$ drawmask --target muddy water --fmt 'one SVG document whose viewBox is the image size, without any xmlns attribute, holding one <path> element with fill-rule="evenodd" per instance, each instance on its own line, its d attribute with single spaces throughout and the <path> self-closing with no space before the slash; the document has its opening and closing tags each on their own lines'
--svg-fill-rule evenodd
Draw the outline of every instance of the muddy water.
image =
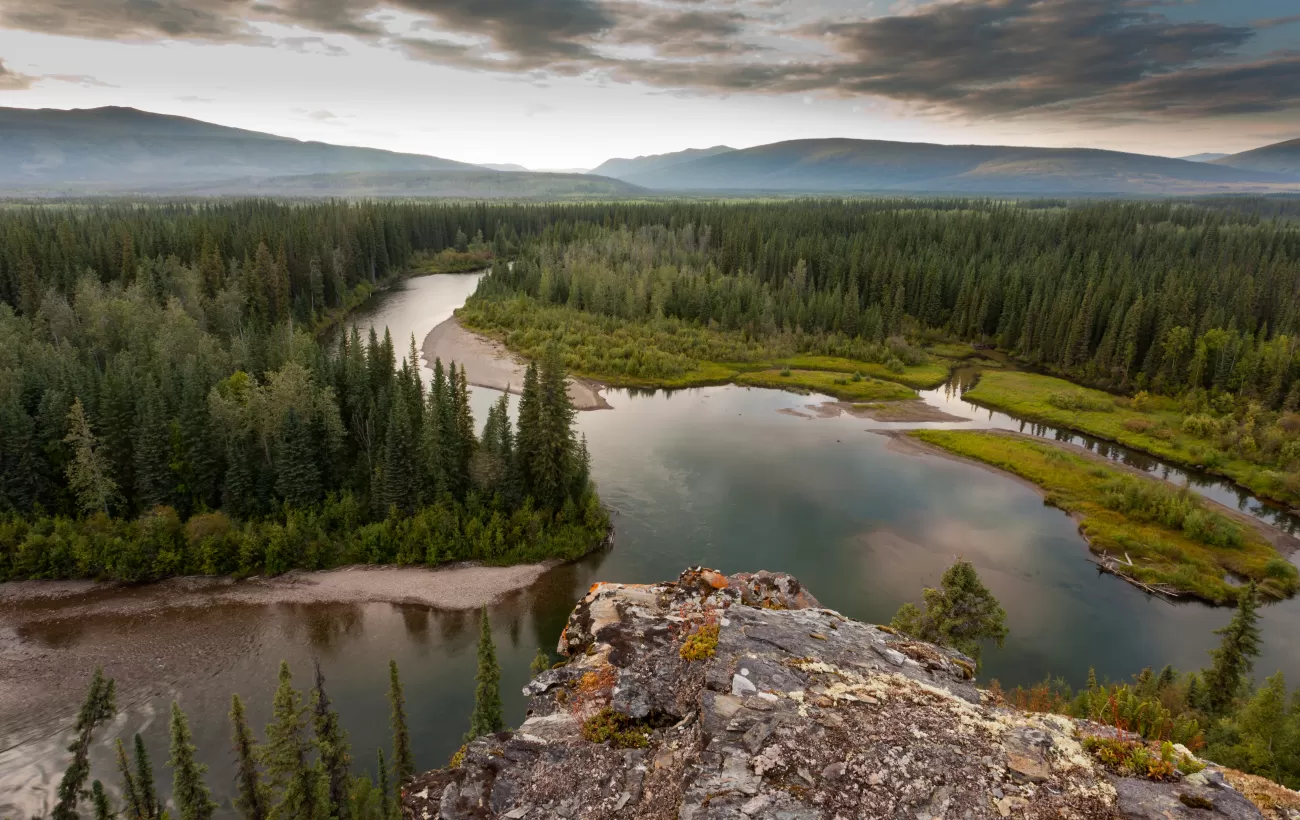
<svg viewBox="0 0 1300 820">
<path fill-rule="evenodd" d="M 806 419 L 777 412 L 818 403 L 822 399 L 759 389 L 716 387 L 647 395 L 608 391 L 613 410 L 580 414 L 602 497 L 617 512 L 614 550 L 552 571 L 532 588 L 509 596 L 490 609 L 502 668 L 508 722 L 520 722 L 524 701 L 518 693 L 537 645 L 552 646 L 574 601 L 594 579 L 639 582 L 671 578 L 690 564 L 705 564 L 730 572 L 762 568 L 787 571 L 802 579 L 825 604 L 856 618 L 880 621 L 938 577 L 956 554 L 970 558 L 1007 610 L 1011 634 L 1005 649 L 988 651 L 983 676 L 1011 685 L 1059 675 L 1078 683 L 1093 665 L 1101 676 L 1124 677 L 1146 666 L 1199 666 L 1229 613 L 1194 604 L 1170 606 L 1094 570 L 1072 522 L 1027 486 L 972 465 L 906 452 L 869 429 L 895 427 L 850 417 Z M 372 767 L 376 750 L 387 738 L 386 661 L 394 657 L 402 667 L 418 766 L 439 766 L 458 745 L 472 701 L 475 614 L 382 604 L 236 607 L 216 604 L 159 622 L 137 614 L 70 621 L 48 611 L 1 636 L 34 654 L 59 653 L 83 660 L 85 676 L 100 661 L 109 669 L 162 670 L 158 680 L 121 697 L 128 705 L 113 731 L 143 731 L 157 762 L 165 759 L 164 709 L 177 696 L 190 715 L 198 746 L 227 816 L 232 777 L 226 716 L 231 691 L 245 695 L 255 725 L 265 724 L 277 661 L 289 659 L 305 684 L 312 660 L 319 660 L 351 740 L 357 768 Z M 41 809 L 64 763 L 62 729 L 77 707 L 71 702 L 40 720 L 0 713 L 0 815 Z M 389 327 L 400 350 L 413 331 L 418 339 L 472 290 L 473 277 L 428 277 L 377 297 L 360 319 Z M 1300 605 L 1293 600 L 1264 610 L 1265 653 L 1257 668 L 1300 677 L 1300 646 L 1292 630 Z M 963 426 L 1002 426 L 1001 420 L 961 401 L 959 391 L 926 396 L 949 412 L 973 419 Z M 106 744 L 95 755 L 96 776 L 115 782 Z M 472 405 L 480 421 L 496 393 L 476 389 Z M 139 647 L 116 654 L 103 647 Z"/>
</svg>

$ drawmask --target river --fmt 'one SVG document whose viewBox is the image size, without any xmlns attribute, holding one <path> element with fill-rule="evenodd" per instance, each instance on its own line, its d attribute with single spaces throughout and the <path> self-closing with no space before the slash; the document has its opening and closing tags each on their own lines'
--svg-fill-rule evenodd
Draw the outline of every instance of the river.
<svg viewBox="0 0 1300 820">
<path fill-rule="evenodd" d="M 654 393 L 607 390 L 612 409 L 581 413 L 578 422 L 592 453 L 594 477 L 617 526 L 614 549 L 550 571 L 534 587 L 508 596 L 490 609 L 501 666 L 508 723 L 521 723 L 526 702 L 519 692 L 537 646 L 553 647 L 571 606 L 593 581 L 649 582 L 675 578 L 687 565 L 702 564 L 730 572 L 762 569 L 786 571 L 801 579 L 824 604 L 857 619 L 886 623 L 901 602 L 918 599 L 957 554 L 969 558 L 1007 611 L 1011 633 L 1005 648 L 987 650 L 981 678 L 1013 686 L 1057 675 L 1080 684 L 1092 665 L 1100 677 L 1124 678 L 1147 666 L 1200 667 L 1230 612 L 1193 603 L 1170 605 L 1095 570 L 1073 522 L 1024 484 L 974 465 L 904 451 L 871 430 L 917 425 L 879 424 L 855 417 L 802 418 L 778 412 L 816 404 L 823 399 L 769 390 L 724 386 Z M 19 641 L 39 652 L 84 652 L 87 678 L 96 662 L 112 666 L 94 651 L 102 637 L 181 643 L 191 655 L 186 673 L 160 680 L 154 690 L 123 698 L 125 708 L 105 738 L 142 730 L 167 788 L 165 710 L 172 696 L 181 699 L 225 817 L 233 784 L 226 715 L 232 690 L 244 695 L 254 726 L 266 724 L 277 662 L 288 659 L 306 689 L 313 659 L 319 660 L 351 741 L 356 767 L 372 770 L 377 747 L 388 742 L 387 660 L 400 664 L 418 767 L 441 766 L 461 743 L 472 701 L 476 613 L 383 604 L 353 605 L 211 606 L 166 621 L 137 614 L 74 620 L 50 616 L 0 640 Z M 37 811 L 49 803 L 65 760 L 66 728 L 78 705 L 70 702 L 60 718 L 0 727 L 0 816 Z M 375 297 L 353 316 L 363 334 L 370 325 L 389 328 L 400 352 L 442 320 L 474 290 L 476 274 L 411 279 Z M 1281 669 L 1300 682 L 1300 641 L 1294 629 L 1300 599 L 1263 609 L 1264 652 L 1256 667 L 1262 675 Z M 926 400 L 971 421 L 957 426 L 1022 428 L 1022 421 L 963 402 L 960 382 L 923 394 Z M 1198 491 L 1294 530 L 1293 519 L 1204 476 L 1190 476 Z M 1107 455 L 1153 470 L 1167 470 L 1139 455 L 1080 439 Z M 96 776 L 115 784 L 107 739 L 93 755 Z M 475 388 L 471 405 L 480 424 L 497 392 Z M 1058 431 L 1028 426 L 1025 431 L 1056 436 Z"/>
</svg>

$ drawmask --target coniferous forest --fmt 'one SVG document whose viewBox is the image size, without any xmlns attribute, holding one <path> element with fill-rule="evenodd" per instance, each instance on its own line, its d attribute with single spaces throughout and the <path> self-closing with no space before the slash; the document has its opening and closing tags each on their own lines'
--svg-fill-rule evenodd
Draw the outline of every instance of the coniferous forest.
<svg viewBox="0 0 1300 820">
<path fill-rule="evenodd" d="M 0 218 L 0 578 L 81 576 L 144 579 L 182 572 L 271 572 L 357 561 L 435 562 L 463 558 L 497 560 L 580 553 L 602 538 L 606 521 L 589 482 L 562 385 L 564 368 L 616 379 L 671 384 L 714 364 L 814 352 L 898 366 L 922 361 L 921 343 L 947 337 L 998 346 L 1023 363 L 1110 391 L 1175 396 L 1219 437 L 1216 447 L 1267 466 L 1300 493 L 1300 345 L 1300 231 L 1286 202 L 1243 199 L 1147 203 L 878 200 L 718 203 L 680 201 L 590 204 L 281 204 L 253 201 L 201 205 L 10 207 Z M 530 382 L 516 430 L 498 407 L 479 439 L 468 413 L 464 375 L 449 364 L 428 390 L 420 382 L 413 348 L 399 366 L 395 341 L 346 334 L 327 344 L 318 333 L 394 275 L 490 256 L 515 262 L 496 265 L 464 312 L 464 320 L 545 361 Z"/>
<path fill-rule="evenodd" d="M 500 562 L 581 555 L 604 541 L 609 523 L 589 480 L 585 445 L 575 437 L 563 366 L 555 356 L 530 369 L 517 426 L 508 418 L 504 397 L 490 412 L 480 437 L 470 411 L 465 373 L 437 361 L 431 385 L 422 383 L 414 343 L 400 362 L 393 339 L 342 332 L 329 344 L 317 332 L 385 280 L 424 259 L 489 254 L 480 237 L 473 243 L 458 224 L 477 231 L 472 210 L 410 209 L 336 205 L 307 208 L 245 203 L 201 208 L 14 209 L 4 215 L 0 345 L 0 578 L 99 577 L 135 581 L 185 573 L 266 573 L 358 563 L 436 563 L 469 559 Z"/>
</svg>

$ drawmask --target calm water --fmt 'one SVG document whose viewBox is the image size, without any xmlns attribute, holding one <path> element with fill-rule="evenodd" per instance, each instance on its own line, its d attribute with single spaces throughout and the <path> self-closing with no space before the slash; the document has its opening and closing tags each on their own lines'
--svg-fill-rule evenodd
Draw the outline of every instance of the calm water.
<svg viewBox="0 0 1300 820">
<path fill-rule="evenodd" d="M 1155 600 L 1092 567 L 1073 523 L 1028 487 L 972 465 L 899 452 L 872 429 L 896 427 L 848 417 L 804 419 L 778 413 L 822 400 L 758 388 L 715 387 L 649 395 L 609 391 L 612 410 L 579 414 L 603 500 L 616 511 L 615 549 L 551 572 L 536 587 L 510 596 L 491 610 L 501 665 L 508 721 L 521 722 L 525 704 L 518 692 L 537 646 L 552 647 L 575 599 L 595 580 L 647 582 L 674 578 L 687 565 L 705 564 L 728 572 L 762 569 L 787 571 L 804 581 L 824 604 L 855 618 L 886 622 L 900 604 L 933 583 L 956 554 L 969 558 L 1007 610 L 1011 634 L 1005 649 L 987 651 L 983 675 L 1013 686 L 1056 674 L 1080 683 L 1091 664 L 1101 676 L 1124 677 L 1146 666 L 1199 667 L 1229 611 Z M 129 707 L 109 734 L 143 730 L 159 765 L 165 757 L 165 707 L 177 695 L 189 714 L 212 787 L 224 800 L 232 789 L 226 714 L 232 690 L 245 695 L 255 726 L 266 723 L 276 662 L 289 659 L 305 687 L 312 659 L 320 660 L 359 764 L 373 769 L 374 750 L 387 741 L 386 661 L 394 657 L 402 668 L 418 766 L 440 766 L 458 746 L 471 707 L 476 614 L 384 605 L 212 608 L 191 613 L 193 634 L 218 634 L 240 625 L 242 648 L 213 663 L 197 653 L 194 662 L 202 677 L 176 691 Z M 364 333 L 368 323 L 389 327 L 400 351 L 414 332 L 418 341 L 473 290 L 476 275 L 423 277 L 380 295 L 356 318 Z M 57 782 L 67 739 L 49 727 L 42 736 L 0 740 L 0 765 L 0 817 L 15 809 L 36 810 Z M 1261 674 L 1280 669 L 1300 681 L 1300 648 L 1293 628 L 1300 600 L 1266 607 Z M 147 621 L 109 618 L 93 625 L 53 623 L 22 638 L 51 647 L 93 643 L 97 629 L 151 636 Z M 959 389 L 939 389 L 925 398 L 973 421 L 963 426 L 1021 427 L 1020 421 L 962 402 Z M 1211 481 L 1197 489 L 1248 511 L 1259 506 Z M 114 781 L 106 742 L 96 751 L 97 776 Z M 496 392 L 475 389 L 473 406 L 480 423 Z M 1112 449 L 1107 454 L 1131 462 L 1136 456 Z"/>
</svg>

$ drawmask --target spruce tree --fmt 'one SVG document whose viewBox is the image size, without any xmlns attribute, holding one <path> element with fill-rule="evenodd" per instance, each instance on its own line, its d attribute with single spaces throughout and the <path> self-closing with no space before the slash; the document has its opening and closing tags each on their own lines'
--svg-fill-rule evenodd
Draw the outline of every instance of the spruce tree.
<svg viewBox="0 0 1300 820">
<path fill-rule="evenodd" d="M 565 495 L 575 471 L 576 444 L 573 431 L 573 424 L 576 412 L 567 391 L 566 374 L 557 347 L 551 346 L 544 357 L 539 379 L 539 427 L 532 468 L 533 494 L 541 507 L 557 511 L 563 506 Z"/>
<path fill-rule="evenodd" d="M 530 665 L 530 673 L 535 677 L 551 668 L 551 662 L 550 658 L 542 648 L 538 647 L 537 651 Z"/>
<path fill-rule="evenodd" d="M 173 482 L 170 464 L 171 447 L 169 425 L 164 403 L 154 380 L 145 376 L 139 406 L 139 414 L 133 438 L 133 447 L 137 503 L 142 510 L 147 510 L 155 506 L 172 504 Z"/>
<path fill-rule="evenodd" d="M 394 757 L 394 768 L 398 783 L 404 782 L 415 774 L 415 769 L 406 717 L 404 695 L 396 660 L 390 660 L 389 668 L 390 676 L 390 684 L 388 696 L 391 706 L 391 726 L 393 735 Z"/>
<path fill-rule="evenodd" d="M 310 762 L 311 742 L 307 735 L 307 708 L 303 705 L 301 693 L 292 687 L 292 675 L 287 662 L 281 661 L 279 681 L 273 700 L 273 717 L 265 732 L 265 742 L 259 753 L 266 770 L 273 801 L 270 816 L 271 820 L 316 820 L 320 807 L 319 779 L 317 770 Z"/>
<path fill-rule="evenodd" d="M 892 627 L 920 640 L 947 645 L 964 653 L 979 663 L 983 640 L 994 640 L 999 647 L 1003 645 L 1008 631 L 1005 625 L 1005 611 L 979 578 L 972 563 L 960 558 L 944 572 L 939 589 L 923 589 L 924 611 L 909 603 L 903 605 L 890 623 Z"/>
<path fill-rule="evenodd" d="M 97 779 L 92 782 L 92 802 L 95 820 L 109 820 L 114 816 L 108 795 L 106 793 L 100 780 Z"/>
<path fill-rule="evenodd" d="M 233 694 L 230 715 L 232 726 L 232 739 L 236 760 L 236 795 L 233 803 L 245 820 L 267 820 L 269 813 L 269 796 L 267 787 L 262 781 L 257 762 L 257 750 L 253 734 L 247 723 L 244 706 L 239 694 Z"/>
<path fill-rule="evenodd" d="M 1213 714 L 1224 714 L 1249 682 L 1254 660 L 1260 653 L 1261 638 L 1258 623 L 1258 600 L 1256 587 L 1253 580 L 1238 597 L 1238 608 L 1229 624 L 1215 631 L 1216 635 L 1222 636 L 1220 646 L 1211 651 L 1212 665 L 1204 674 L 1204 698 L 1207 710 Z"/>
<path fill-rule="evenodd" d="M 136 771 L 135 781 L 141 807 L 145 817 L 151 820 L 156 820 L 161 816 L 162 806 L 158 798 L 154 778 L 152 765 L 142 737 L 138 732 L 134 736 L 134 752 Z"/>
<path fill-rule="evenodd" d="M 311 710 L 320 768 L 326 783 L 328 798 L 329 816 L 335 820 L 349 820 L 351 807 L 350 796 L 351 779 L 350 770 L 351 762 L 350 751 L 346 733 L 341 727 L 338 714 L 332 707 L 324 686 L 323 673 L 318 661 L 315 666 L 315 687 L 312 694 Z"/>
<path fill-rule="evenodd" d="M 541 447 L 541 403 L 538 370 L 535 363 L 530 362 L 526 370 L 518 408 L 517 425 L 517 433 L 515 437 L 515 461 L 519 484 L 524 495 L 536 498 L 534 470 Z"/>
<path fill-rule="evenodd" d="M 85 787 L 90 774 L 89 751 L 95 729 L 102 723 L 112 718 L 116 711 L 114 680 L 104 677 L 102 668 L 97 667 L 73 728 L 76 733 L 75 739 L 68 749 L 73 755 L 73 760 L 65 772 L 58 788 L 58 800 L 51 815 L 54 820 L 78 820 L 77 806 L 79 799 L 90 796 Z"/>
<path fill-rule="evenodd" d="M 92 430 L 80 398 L 76 398 L 68 414 L 68 433 L 64 441 L 71 446 L 73 452 L 67 468 L 68 485 L 75 495 L 82 511 L 88 514 L 99 513 L 108 514 L 110 502 L 117 496 L 117 486 L 112 477 L 110 466 Z"/>
<path fill-rule="evenodd" d="M 382 747 L 378 752 L 378 787 L 380 795 L 380 817 L 384 820 L 388 820 L 393 813 L 394 803 L 387 765 Z M 401 779 L 399 775 L 399 783 Z"/>
<path fill-rule="evenodd" d="M 123 812 L 126 820 L 150 820 L 150 816 L 146 812 L 141 800 L 127 754 L 121 738 L 115 738 L 115 749 L 119 771 L 122 781 L 122 788 L 124 805 Z"/>
<path fill-rule="evenodd" d="M 480 635 L 477 652 L 477 666 L 474 708 L 470 720 L 470 729 L 466 737 L 467 741 L 485 735 L 502 731 L 505 727 L 500 690 L 500 668 L 498 664 L 487 611 L 485 606 L 481 613 Z"/>
<path fill-rule="evenodd" d="M 197 762 L 195 755 L 197 749 L 192 741 L 192 736 L 185 716 L 177 702 L 173 701 L 171 707 L 170 730 L 170 755 L 167 765 L 173 769 L 173 799 L 179 812 L 179 820 L 210 820 L 217 806 L 202 778 L 208 767 Z"/>
<path fill-rule="evenodd" d="M 290 408 L 281 429 L 277 449 L 276 468 L 277 472 L 276 483 L 277 492 L 293 507 L 309 507 L 318 501 L 321 491 L 319 470 L 316 460 L 316 450 L 319 445 L 313 439 L 310 428 L 301 418 L 295 408 Z"/>
</svg>

